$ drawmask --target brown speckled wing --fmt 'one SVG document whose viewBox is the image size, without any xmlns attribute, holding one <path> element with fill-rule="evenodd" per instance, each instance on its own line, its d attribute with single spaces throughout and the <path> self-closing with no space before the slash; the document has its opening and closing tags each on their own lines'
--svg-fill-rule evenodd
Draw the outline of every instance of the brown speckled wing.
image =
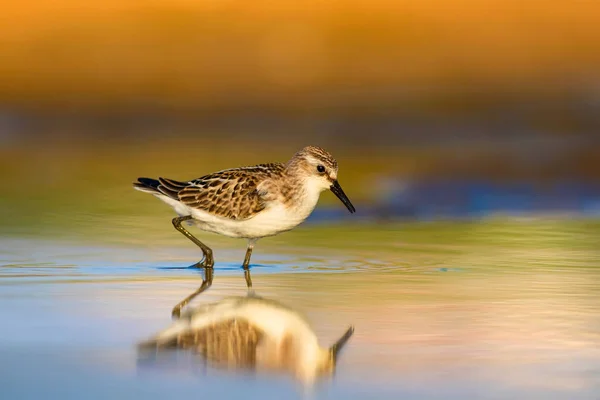
<svg viewBox="0 0 600 400">
<path fill-rule="evenodd" d="M 173 344 L 178 348 L 191 350 L 201 355 L 213 366 L 225 366 L 239 368 L 253 368 L 256 364 L 256 354 L 257 346 L 265 334 L 253 325 L 243 319 L 231 319 L 216 323 L 198 330 L 186 331 L 177 336 L 177 344 Z"/>
<path fill-rule="evenodd" d="M 187 206 L 208 212 L 214 215 L 235 220 L 243 220 L 251 217 L 265 208 L 264 193 L 260 193 L 257 189 L 258 185 L 266 179 L 281 176 L 285 168 L 283 164 L 259 164 L 252 167 L 244 167 L 220 171 L 197 179 L 187 183 L 185 187 L 179 189 L 177 193 L 178 199 Z"/>
</svg>

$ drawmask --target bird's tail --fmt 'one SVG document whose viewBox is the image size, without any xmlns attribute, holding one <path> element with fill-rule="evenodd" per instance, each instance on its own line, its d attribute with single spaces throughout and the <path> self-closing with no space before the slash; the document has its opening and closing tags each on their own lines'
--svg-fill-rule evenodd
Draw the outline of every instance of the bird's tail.
<svg viewBox="0 0 600 400">
<path fill-rule="evenodd" d="M 189 331 L 189 320 L 185 319 L 176 321 L 169 327 L 160 332 L 149 339 L 138 343 L 138 351 L 150 351 L 165 348 L 175 348 L 177 345 L 179 336 Z"/>
<path fill-rule="evenodd" d="M 152 193 L 161 193 L 158 188 L 160 184 L 159 180 L 149 178 L 145 178 L 141 177 L 142 178 L 138 178 L 138 182 L 134 182 L 133 185 L 134 188 L 143 192 Z"/>
<path fill-rule="evenodd" d="M 178 201 L 178 193 L 189 185 L 189 183 L 177 181 L 176 180 L 159 177 L 158 180 L 147 178 L 138 178 L 138 182 L 133 183 L 134 188 L 143 192 L 154 194 L 159 194 Z"/>
<path fill-rule="evenodd" d="M 161 340 L 157 337 L 138 343 L 137 348 L 137 362 L 138 366 L 151 365 L 160 363 L 164 357 L 162 356 L 168 356 L 170 350 L 177 350 L 177 335 Z"/>
</svg>

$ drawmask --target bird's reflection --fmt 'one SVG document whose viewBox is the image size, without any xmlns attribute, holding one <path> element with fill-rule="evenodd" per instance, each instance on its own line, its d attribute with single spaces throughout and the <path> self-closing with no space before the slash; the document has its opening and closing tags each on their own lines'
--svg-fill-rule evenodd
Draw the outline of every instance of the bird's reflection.
<svg viewBox="0 0 600 400">
<path fill-rule="evenodd" d="M 333 375 L 339 353 L 353 333 L 353 327 L 348 328 L 344 334 L 330 347 L 324 348 L 319 345 L 316 334 L 306 319 L 296 311 L 276 301 L 260 297 L 249 291 L 248 296 L 232 297 L 226 298 L 218 302 L 187 309 L 180 313 L 180 317 L 167 328 L 138 346 L 138 361 L 154 363 L 160 361 L 162 355 L 166 355 L 174 350 L 186 350 L 199 357 L 212 367 L 222 367 L 232 370 L 279 372 L 290 374 L 304 384 L 313 384 L 317 379 Z"/>
<path fill-rule="evenodd" d="M 211 266 L 210 268 L 203 268 L 204 272 L 203 280 L 201 286 L 181 301 L 173 308 L 172 313 L 172 317 L 176 318 L 180 318 L 181 314 L 181 310 L 191 301 L 200 294 L 207 290 L 211 286 L 213 281 L 214 270 Z M 252 295 L 252 282 L 249 268 L 244 268 L 244 276 L 248 289 L 248 293 Z"/>
</svg>

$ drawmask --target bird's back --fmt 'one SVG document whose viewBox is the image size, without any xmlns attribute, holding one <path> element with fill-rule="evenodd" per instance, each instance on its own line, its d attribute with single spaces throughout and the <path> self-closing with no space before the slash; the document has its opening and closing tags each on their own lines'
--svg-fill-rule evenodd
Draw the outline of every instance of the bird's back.
<svg viewBox="0 0 600 400">
<path fill-rule="evenodd" d="M 242 220 L 250 218 L 266 208 L 266 199 L 259 189 L 259 185 L 267 180 L 281 178 L 285 170 L 284 164 L 278 163 L 270 163 L 251 166 L 222 170 L 187 182 L 183 182 L 161 177 L 157 180 L 148 178 L 138 178 L 138 182 L 133 184 L 136 189 L 154 194 L 170 204 L 174 201 L 190 209 L 190 213 L 197 211 L 205 212 L 213 216 L 234 220 Z"/>
</svg>

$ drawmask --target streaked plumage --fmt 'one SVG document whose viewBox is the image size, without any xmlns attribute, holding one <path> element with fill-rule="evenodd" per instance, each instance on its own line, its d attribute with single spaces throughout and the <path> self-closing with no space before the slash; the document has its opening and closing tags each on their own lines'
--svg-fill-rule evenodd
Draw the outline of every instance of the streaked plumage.
<svg viewBox="0 0 600 400">
<path fill-rule="evenodd" d="M 180 182 L 172 179 L 160 178 L 156 181 L 145 178 L 140 178 L 140 183 L 135 183 L 136 187 L 143 190 L 149 186 L 155 187 L 163 195 L 175 200 L 192 209 L 204 211 L 216 216 L 236 220 L 245 220 L 265 209 L 268 199 L 266 193 L 258 191 L 258 185 L 268 179 L 282 179 L 285 168 L 284 164 L 268 164 L 224 170 L 198 178 L 188 182 Z"/>
<path fill-rule="evenodd" d="M 286 163 L 272 163 L 224 170 L 185 182 L 164 178 L 155 179 L 140 178 L 134 184 L 135 189 L 152 194 L 173 207 L 179 216 L 191 216 L 189 220 L 203 230 L 237 238 L 245 238 L 249 240 L 247 262 L 256 239 L 277 234 L 292 229 L 306 219 L 314 209 L 323 190 L 330 189 L 335 193 L 351 212 L 356 212 L 337 181 L 338 167 L 337 161 L 327 152 L 320 147 L 308 146 L 298 152 Z M 174 225 L 187 236 L 192 236 L 180 226 L 181 220 L 174 221 Z M 203 251 L 208 259 L 210 249 L 203 245 Z"/>
<path fill-rule="evenodd" d="M 302 382 L 309 384 L 315 381 L 316 377 L 329 375 L 334 371 L 337 354 L 353 333 L 352 326 L 331 348 L 322 348 L 319 344 L 316 336 L 306 319 L 295 311 L 275 301 L 256 297 L 232 297 L 213 304 L 203 305 L 187 311 L 169 327 L 151 339 L 139 345 L 140 357 L 147 359 L 165 350 L 180 349 L 190 350 L 207 360 L 211 366 L 231 369 L 279 371 L 291 374 Z"/>
</svg>

